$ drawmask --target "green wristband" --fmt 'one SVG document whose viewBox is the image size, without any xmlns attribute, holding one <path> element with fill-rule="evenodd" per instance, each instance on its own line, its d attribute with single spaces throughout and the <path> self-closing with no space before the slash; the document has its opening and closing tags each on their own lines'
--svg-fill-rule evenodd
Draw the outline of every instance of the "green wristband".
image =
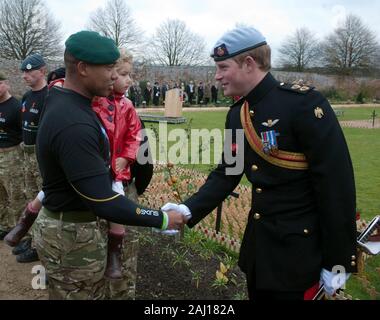
<svg viewBox="0 0 380 320">
<path fill-rule="evenodd" d="M 167 213 L 165 212 L 163 212 L 163 221 L 162 225 L 161 230 L 167 230 L 169 222 L 169 218 Z"/>
</svg>

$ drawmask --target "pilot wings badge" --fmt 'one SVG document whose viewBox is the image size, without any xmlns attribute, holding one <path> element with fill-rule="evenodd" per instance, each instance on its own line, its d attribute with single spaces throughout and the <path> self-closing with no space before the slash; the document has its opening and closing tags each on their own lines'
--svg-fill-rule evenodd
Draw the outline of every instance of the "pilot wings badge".
<svg viewBox="0 0 380 320">
<path fill-rule="evenodd" d="M 274 120 L 274 121 L 270 119 L 266 122 L 263 122 L 262 125 L 266 127 L 271 128 L 275 126 L 280 120 L 278 119 Z"/>
</svg>

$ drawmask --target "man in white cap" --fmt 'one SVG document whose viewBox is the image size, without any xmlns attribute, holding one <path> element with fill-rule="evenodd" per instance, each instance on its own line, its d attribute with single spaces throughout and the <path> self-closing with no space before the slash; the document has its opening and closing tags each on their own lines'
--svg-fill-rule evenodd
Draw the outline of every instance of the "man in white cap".
<svg viewBox="0 0 380 320">
<path fill-rule="evenodd" d="M 356 259 L 355 189 L 353 169 L 345 138 L 329 102 L 312 87 L 299 84 L 286 84 L 277 82 L 271 74 L 271 50 L 262 34 L 252 27 L 240 27 L 226 33 L 216 44 L 212 53 L 217 69 L 215 80 L 220 82 L 226 96 L 238 96 L 243 97 L 232 106 L 227 116 L 226 129 L 232 130 L 232 142 L 226 142 L 221 164 L 212 172 L 204 186 L 196 194 L 179 206 L 168 204 L 162 210 L 174 209 L 190 216 L 188 226 L 193 227 L 218 206 L 237 187 L 244 173 L 252 185 L 252 203 L 247 225 L 241 248 L 239 266 L 247 275 L 249 298 L 256 300 L 277 299 L 286 300 L 303 300 L 312 299 L 319 289 L 320 281 L 324 286 L 326 292 L 331 295 L 344 284 L 350 273 L 356 271 Z M 244 163 L 244 169 L 238 174 L 230 174 L 228 170 L 235 166 L 228 157 L 231 153 L 236 155 L 237 160 Z M 239 134 L 245 136 L 238 140 Z"/>
</svg>

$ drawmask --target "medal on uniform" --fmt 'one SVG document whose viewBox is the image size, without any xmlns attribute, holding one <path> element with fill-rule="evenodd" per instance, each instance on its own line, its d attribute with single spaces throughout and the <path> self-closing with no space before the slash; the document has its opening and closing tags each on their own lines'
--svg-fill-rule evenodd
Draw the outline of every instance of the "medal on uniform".
<svg viewBox="0 0 380 320">
<path fill-rule="evenodd" d="M 268 155 L 272 154 L 276 154 L 278 151 L 278 147 L 277 136 L 279 136 L 279 135 L 275 130 L 271 130 L 271 131 L 262 132 L 261 134 L 263 146 L 263 152 Z"/>
</svg>

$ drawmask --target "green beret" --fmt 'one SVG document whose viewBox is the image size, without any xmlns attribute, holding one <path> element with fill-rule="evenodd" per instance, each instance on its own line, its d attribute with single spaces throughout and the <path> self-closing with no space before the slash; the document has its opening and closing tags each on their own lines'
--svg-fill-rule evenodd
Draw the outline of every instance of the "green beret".
<svg viewBox="0 0 380 320">
<path fill-rule="evenodd" d="M 77 33 L 70 36 L 65 43 L 66 49 L 70 54 L 78 60 L 86 62 L 92 64 L 100 65 L 111 64 L 115 63 L 120 57 L 120 53 L 115 43 L 112 39 L 102 36 L 99 33 L 90 31 L 82 31 Z"/>
<path fill-rule="evenodd" d="M 7 77 L 5 76 L 6 75 L 0 72 L 0 81 L 8 80 L 7 79 Z"/>
</svg>

